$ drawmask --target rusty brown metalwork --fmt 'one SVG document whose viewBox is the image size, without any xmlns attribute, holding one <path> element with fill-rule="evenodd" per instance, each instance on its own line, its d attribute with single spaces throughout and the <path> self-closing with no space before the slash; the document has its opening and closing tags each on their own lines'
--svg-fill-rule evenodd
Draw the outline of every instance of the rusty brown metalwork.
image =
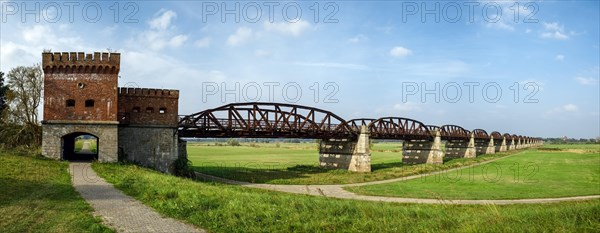
<svg viewBox="0 0 600 233">
<path fill-rule="evenodd" d="M 457 125 L 444 125 L 440 127 L 441 129 L 441 139 L 444 140 L 465 139 L 469 139 L 471 134 L 471 132 Z"/>
<path fill-rule="evenodd" d="M 434 131 L 441 131 L 441 128 L 439 126 L 431 125 L 426 125 L 429 130 L 429 131 L 433 132 Z"/>
<path fill-rule="evenodd" d="M 479 139 L 489 139 L 490 137 L 486 131 L 482 129 L 474 129 L 473 132 L 474 138 Z"/>
<path fill-rule="evenodd" d="M 182 117 L 179 123 L 179 135 L 182 137 L 242 137 L 265 138 L 351 138 L 357 135 L 346 122 L 345 120 L 331 112 L 316 108 L 290 104 L 254 102 L 249 103 L 238 103 L 230 104 L 196 113 L 191 115 Z"/>
<path fill-rule="evenodd" d="M 378 119 L 374 121 L 369 124 L 370 137 L 374 139 L 386 139 L 407 140 L 418 139 L 430 140 L 434 139 L 426 125 L 419 121 L 407 118 L 395 117 L 384 117 Z"/>
<path fill-rule="evenodd" d="M 398 117 L 385 117 L 377 119 L 369 118 L 359 118 L 346 121 L 332 112 L 312 107 L 291 104 L 258 102 L 233 103 L 185 116 L 180 116 L 178 131 L 180 137 L 186 137 L 207 138 L 214 137 L 277 138 L 311 138 L 315 139 L 336 138 L 356 138 L 362 126 L 367 126 L 373 139 L 420 140 L 433 140 L 432 132 L 439 131 L 443 140 L 462 140 L 469 139 L 472 135 L 478 139 L 488 139 L 493 136 L 495 140 L 500 140 L 504 137 L 508 140 L 512 139 L 524 141 L 541 141 L 541 139 L 518 135 L 502 134 L 496 131 L 488 135 L 484 129 L 476 129 L 472 132 L 456 125 L 445 125 L 441 126 L 426 125 L 419 121 L 413 119 Z M 126 120 L 127 115 L 119 116 Z"/>
<path fill-rule="evenodd" d="M 356 118 L 358 119 L 353 119 L 346 121 L 349 126 L 355 131 L 357 132 L 360 131 L 360 127 L 363 126 L 367 126 L 372 122 L 376 120 L 377 119 L 369 118 Z"/>
<path fill-rule="evenodd" d="M 497 131 L 493 131 L 490 135 L 495 139 L 493 140 L 502 140 L 503 138 L 501 133 Z"/>
</svg>

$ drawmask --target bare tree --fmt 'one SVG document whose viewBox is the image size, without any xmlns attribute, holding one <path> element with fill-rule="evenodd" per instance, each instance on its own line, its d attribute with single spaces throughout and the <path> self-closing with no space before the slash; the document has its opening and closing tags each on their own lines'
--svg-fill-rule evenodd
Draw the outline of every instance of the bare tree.
<svg viewBox="0 0 600 233">
<path fill-rule="evenodd" d="M 37 110 L 41 102 L 43 86 L 43 73 L 39 64 L 27 67 L 21 66 L 12 69 L 7 76 L 8 80 L 7 84 L 10 89 L 8 101 L 10 108 L 11 122 L 19 124 L 39 125 L 38 111 Z"/>
<path fill-rule="evenodd" d="M 41 102 L 43 85 L 43 73 L 39 64 L 27 67 L 21 66 L 12 69 L 7 76 L 7 82 L 8 90 L 6 97 L 8 107 L 5 111 L 5 120 L 0 131 L 1 144 L 10 147 L 22 147 L 31 149 L 38 148 L 41 143 L 41 127 L 39 123 L 38 112 L 37 110 Z"/>
</svg>

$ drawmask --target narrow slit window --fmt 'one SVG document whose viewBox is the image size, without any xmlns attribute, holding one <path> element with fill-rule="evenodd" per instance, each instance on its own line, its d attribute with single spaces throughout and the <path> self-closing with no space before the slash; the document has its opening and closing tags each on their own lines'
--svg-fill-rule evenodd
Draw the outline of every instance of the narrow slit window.
<svg viewBox="0 0 600 233">
<path fill-rule="evenodd" d="M 153 113 L 154 109 L 151 107 L 147 107 L 146 109 L 146 113 Z"/>
<path fill-rule="evenodd" d="M 165 114 L 167 112 L 166 108 L 160 108 L 159 111 L 160 114 Z"/>
<path fill-rule="evenodd" d="M 141 109 L 139 108 L 141 107 L 134 107 L 132 110 L 132 112 L 137 113 L 139 113 Z"/>
<path fill-rule="evenodd" d="M 68 99 L 66 102 L 66 106 L 69 107 L 75 107 L 75 100 L 73 99 Z"/>
<path fill-rule="evenodd" d="M 94 107 L 94 100 L 86 100 L 85 103 L 85 107 Z"/>
</svg>

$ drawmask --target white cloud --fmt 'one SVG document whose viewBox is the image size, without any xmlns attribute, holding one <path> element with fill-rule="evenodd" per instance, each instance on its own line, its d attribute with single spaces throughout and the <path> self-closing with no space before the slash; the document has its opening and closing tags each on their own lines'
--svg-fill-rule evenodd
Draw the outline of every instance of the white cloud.
<svg viewBox="0 0 600 233">
<path fill-rule="evenodd" d="M 208 48 L 210 46 L 211 42 L 211 38 L 209 37 L 204 37 L 204 38 L 197 40 L 194 43 L 195 46 L 199 48 Z"/>
<path fill-rule="evenodd" d="M 567 104 L 562 106 L 556 107 L 545 112 L 547 113 L 543 114 L 547 116 L 559 114 L 570 113 L 578 112 L 579 109 L 577 105 L 573 104 Z"/>
<path fill-rule="evenodd" d="M 149 21 L 149 29 L 140 33 L 134 38 L 132 38 L 128 41 L 130 46 L 140 49 L 160 50 L 166 47 L 177 48 L 184 44 L 189 39 L 188 35 L 182 34 L 177 34 L 175 25 L 173 27 L 173 21 L 176 17 L 176 13 L 170 10 L 162 9 L 156 13 L 154 18 Z"/>
<path fill-rule="evenodd" d="M 365 35 L 361 34 L 359 34 L 353 37 L 348 39 L 348 42 L 353 43 L 358 43 L 364 41 L 368 39 Z"/>
<path fill-rule="evenodd" d="M 412 54 L 412 51 L 401 46 L 396 46 L 389 51 L 390 55 L 394 56 L 395 57 L 404 57 Z"/>
<path fill-rule="evenodd" d="M 569 38 L 569 36 L 565 33 L 564 26 L 559 24 L 558 22 L 549 23 L 543 22 L 544 31 L 539 35 L 543 38 L 561 40 L 565 40 Z"/>
<path fill-rule="evenodd" d="M 156 14 L 160 14 L 159 16 L 149 21 L 150 26 L 152 29 L 163 30 L 167 29 L 171 24 L 171 22 L 177 15 L 176 13 L 170 10 L 166 10 L 162 9 Z"/>
<path fill-rule="evenodd" d="M 296 37 L 300 35 L 305 31 L 311 27 L 309 23 L 303 20 L 300 20 L 300 21 L 292 23 L 286 22 L 274 23 L 266 22 L 264 23 L 264 27 L 266 31 L 275 31 L 285 35 L 290 35 Z"/>
<path fill-rule="evenodd" d="M 582 85 L 592 85 L 597 83 L 598 81 L 597 79 L 590 77 L 576 77 L 575 80 Z"/>
<path fill-rule="evenodd" d="M 397 110 L 405 112 L 412 111 L 420 111 L 421 109 L 421 107 L 416 103 L 408 101 L 409 102 L 403 103 L 399 103 L 394 105 L 393 108 Z"/>
<path fill-rule="evenodd" d="M 264 50 L 259 49 L 254 51 L 256 52 L 254 53 L 256 57 L 267 57 L 271 55 L 272 54 L 268 51 L 266 51 Z"/>
<path fill-rule="evenodd" d="M 567 112 L 575 112 L 579 109 L 578 108 L 576 105 L 572 104 L 568 104 L 563 106 L 562 105 L 562 109 Z"/>
<path fill-rule="evenodd" d="M 561 54 L 559 54 L 555 56 L 555 60 L 562 61 L 565 59 L 565 56 Z"/>
<path fill-rule="evenodd" d="M 505 30 L 514 31 L 514 26 L 513 26 L 508 23 L 501 20 L 497 22 L 490 22 L 486 23 L 486 27 L 491 28 L 501 29 Z M 493 16 L 489 18 L 494 18 L 497 16 Z"/>
<path fill-rule="evenodd" d="M 175 48 L 181 46 L 186 40 L 187 42 L 188 36 L 184 35 L 183 35 L 176 35 L 170 39 L 169 44 L 170 46 Z"/>
<path fill-rule="evenodd" d="M 229 36 L 227 40 L 227 44 L 231 46 L 236 46 L 244 43 L 251 39 L 253 36 L 253 30 L 247 27 L 241 27 L 237 29 L 235 33 Z"/>
<path fill-rule="evenodd" d="M 23 32 L 23 39 L 28 42 L 32 43 L 36 43 L 36 44 L 40 42 L 47 37 L 47 36 L 52 34 L 50 29 L 49 26 L 41 25 L 34 25 L 33 27 L 24 29 Z"/>
</svg>

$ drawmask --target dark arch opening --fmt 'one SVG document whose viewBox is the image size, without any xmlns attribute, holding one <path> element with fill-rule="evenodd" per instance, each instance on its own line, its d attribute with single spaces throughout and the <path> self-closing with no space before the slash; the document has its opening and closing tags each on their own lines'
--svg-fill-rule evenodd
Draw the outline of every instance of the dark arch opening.
<svg viewBox="0 0 600 233">
<path fill-rule="evenodd" d="M 97 136 L 88 133 L 82 132 L 77 132 L 69 134 L 62 137 L 62 159 L 72 161 L 89 161 L 98 159 L 99 144 L 99 140 Z"/>
</svg>

